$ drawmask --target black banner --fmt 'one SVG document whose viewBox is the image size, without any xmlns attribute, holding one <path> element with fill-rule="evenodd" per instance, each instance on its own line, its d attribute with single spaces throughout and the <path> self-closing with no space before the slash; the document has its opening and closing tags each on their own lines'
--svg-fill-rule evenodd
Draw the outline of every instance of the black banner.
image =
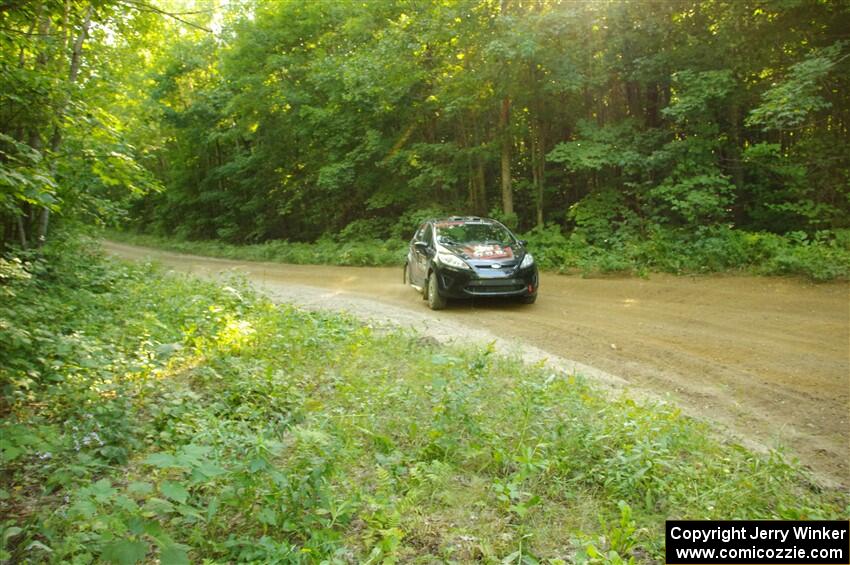
<svg viewBox="0 0 850 565">
<path fill-rule="evenodd" d="M 674 565 L 731 564 L 741 565 L 756 564 L 772 564 L 850 565 L 850 521 L 712 521 L 668 520 L 666 524 L 666 563 Z"/>
</svg>

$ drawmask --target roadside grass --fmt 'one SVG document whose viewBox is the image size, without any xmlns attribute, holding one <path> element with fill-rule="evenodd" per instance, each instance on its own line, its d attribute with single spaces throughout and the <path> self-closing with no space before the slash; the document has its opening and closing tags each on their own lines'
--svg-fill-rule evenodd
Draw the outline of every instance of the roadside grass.
<svg viewBox="0 0 850 565">
<path fill-rule="evenodd" d="M 767 233 L 753 233 L 721 227 L 706 228 L 694 233 L 683 233 L 660 229 L 641 238 L 616 236 L 588 238 L 587 234 L 577 232 L 567 236 L 556 226 L 551 225 L 523 234 L 540 268 L 547 271 L 588 276 L 611 273 L 623 273 L 643 276 L 653 271 L 677 274 L 695 274 L 735 272 L 774 276 L 799 276 L 818 282 L 850 279 L 850 230 L 823 231 L 811 238 L 801 232 L 785 236 Z M 297 243 L 276 240 L 258 244 L 237 245 L 215 240 L 185 240 L 130 232 L 108 231 L 104 235 L 112 240 L 192 254 L 226 258 L 287 263 L 374 266 L 403 265 L 408 243 L 397 239 L 335 238 L 327 237 L 313 243 Z"/>
<path fill-rule="evenodd" d="M 236 245 L 214 240 L 183 240 L 123 231 L 108 231 L 103 235 L 111 240 L 132 244 L 158 248 L 178 252 L 205 256 L 256 261 L 264 261 L 297 264 L 319 264 L 353 266 L 386 266 L 403 265 L 407 250 L 407 243 L 399 240 L 359 240 L 342 243 L 326 238 L 313 243 L 293 242 L 274 240 L 258 244 Z"/>
<path fill-rule="evenodd" d="M 41 259 L 0 261 L 0 381 L 2 388 L 0 431 L 0 559 L 15 562 L 159 562 L 367 563 L 390 562 L 614 563 L 662 561 L 665 518 L 845 518 L 850 507 L 845 493 L 819 489 L 797 466 L 776 453 L 760 455 L 715 439 L 707 425 L 685 418 L 671 405 L 637 403 L 624 396 L 611 398 L 578 375 L 563 374 L 495 354 L 491 349 L 433 346 L 412 333 L 366 325 L 350 317 L 310 312 L 270 302 L 236 279 L 228 287 L 163 272 L 155 266 L 112 262 L 88 250 L 96 245 L 71 241 L 49 246 Z"/>
</svg>

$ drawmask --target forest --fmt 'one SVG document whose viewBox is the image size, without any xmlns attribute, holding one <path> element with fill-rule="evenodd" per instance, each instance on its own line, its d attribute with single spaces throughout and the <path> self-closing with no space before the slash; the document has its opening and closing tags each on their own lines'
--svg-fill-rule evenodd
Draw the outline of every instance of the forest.
<svg viewBox="0 0 850 565">
<path fill-rule="evenodd" d="M 639 262 L 661 270 L 722 270 L 767 261 L 767 273 L 797 272 L 824 279 L 847 275 L 850 217 L 850 98 L 850 7 L 843 1 L 780 0 L 767 2 L 586 2 L 543 0 L 368 1 L 179 2 L 161 7 L 136 1 L 11 1 L 0 7 L 2 82 L 0 117 L 1 244 L 31 247 L 47 237 L 53 215 L 72 223 L 105 224 L 177 240 L 214 240 L 227 243 L 406 240 L 420 218 L 442 213 L 488 215 L 528 234 L 554 269 L 576 260 L 567 250 L 612 256 L 610 269 Z"/>
</svg>

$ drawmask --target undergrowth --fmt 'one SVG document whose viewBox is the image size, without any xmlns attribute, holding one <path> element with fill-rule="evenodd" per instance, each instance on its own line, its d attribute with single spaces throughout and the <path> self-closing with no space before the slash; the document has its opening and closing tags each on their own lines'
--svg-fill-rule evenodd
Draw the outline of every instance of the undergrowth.
<svg viewBox="0 0 850 565">
<path fill-rule="evenodd" d="M 776 276 L 794 275 L 820 282 L 850 278 L 850 230 L 822 231 L 811 237 L 803 232 L 795 232 L 784 236 L 765 232 L 752 232 L 715 226 L 686 231 L 656 228 L 643 235 L 596 235 L 579 229 L 566 237 L 557 226 L 551 225 L 544 228 L 538 228 L 526 234 L 530 248 L 543 268 L 564 272 L 577 270 L 586 273 L 622 272 L 644 274 L 650 271 L 683 274 L 734 272 Z"/>
<path fill-rule="evenodd" d="M 407 243 L 399 240 L 356 240 L 340 242 L 330 238 L 325 238 L 313 243 L 273 240 L 257 244 L 239 245 L 213 240 L 186 240 L 126 232 L 116 232 L 110 231 L 105 234 L 109 239 L 134 244 L 155 247 L 178 252 L 224 258 L 297 264 L 321 264 L 351 266 L 383 266 L 402 265 L 407 252 Z"/>
<path fill-rule="evenodd" d="M 795 275 L 819 282 L 850 279 L 850 231 L 822 231 L 813 236 L 798 232 L 783 236 L 770 233 L 757 233 L 718 227 L 708 227 L 692 232 L 679 232 L 667 229 L 655 229 L 641 236 L 596 236 L 580 231 L 565 236 L 557 225 L 535 229 L 523 235 L 540 268 L 549 271 L 590 275 L 610 273 L 646 274 L 652 272 L 695 274 L 734 272 L 776 276 Z M 303 264 L 322 264 L 368 266 L 403 265 L 408 243 L 397 239 L 372 239 L 362 236 L 353 239 L 327 237 L 313 243 L 274 241 L 249 245 L 238 245 L 212 240 L 195 241 L 124 232 L 106 232 L 109 239 L 187 253 L 237 259 Z"/>
<path fill-rule="evenodd" d="M 848 501 L 841 494 L 821 491 L 778 453 L 762 456 L 712 438 L 710 431 L 666 404 L 641 405 L 625 397 L 611 399 L 580 377 L 524 365 L 485 348 L 447 348 L 425 342 L 414 334 L 365 325 L 351 318 L 274 305 L 236 280 L 229 287 L 164 273 L 154 266 L 111 262 L 92 252 L 93 243 L 52 243 L 40 257 L 7 258 L 0 261 L 0 466 L 0 559 L 13 562 L 134 563 L 157 559 L 164 564 L 199 562 L 328 563 L 422 562 L 597 563 L 661 560 L 665 518 L 846 518 Z"/>
</svg>

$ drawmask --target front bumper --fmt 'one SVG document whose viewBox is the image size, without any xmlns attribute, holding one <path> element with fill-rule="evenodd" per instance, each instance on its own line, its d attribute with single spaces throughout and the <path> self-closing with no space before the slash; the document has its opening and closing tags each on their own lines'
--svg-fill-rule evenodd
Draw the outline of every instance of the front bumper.
<svg viewBox="0 0 850 565">
<path fill-rule="evenodd" d="M 501 273 L 497 276 L 482 276 L 475 270 L 460 270 L 440 265 L 436 270 L 438 284 L 441 295 L 450 298 L 492 297 L 529 296 L 536 294 L 539 282 L 537 269 L 535 265 L 527 268 Z"/>
</svg>

